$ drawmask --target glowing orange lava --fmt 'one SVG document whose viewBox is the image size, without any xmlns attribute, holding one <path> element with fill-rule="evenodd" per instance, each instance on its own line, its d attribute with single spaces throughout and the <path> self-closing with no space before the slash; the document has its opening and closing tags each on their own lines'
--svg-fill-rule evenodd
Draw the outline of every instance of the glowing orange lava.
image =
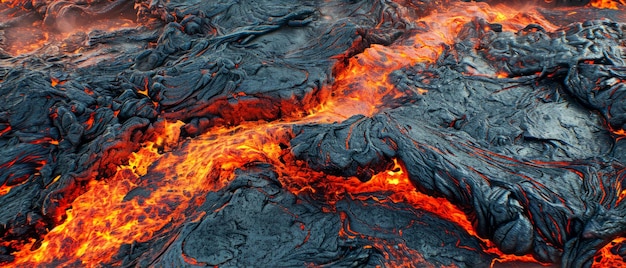
<svg viewBox="0 0 626 268">
<path fill-rule="evenodd" d="M 597 8 L 612 9 L 617 10 L 622 8 L 626 5 L 626 1 L 622 0 L 591 0 L 589 5 Z"/>
<path fill-rule="evenodd" d="M 612 252 L 611 249 L 615 246 L 619 244 L 626 245 L 626 237 L 620 237 L 615 239 L 598 251 L 594 257 L 594 262 L 592 266 L 593 268 L 624 267 L 625 261 L 622 256 L 618 255 L 617 252 Z"/>
<path fill-rule="evenodd" d="M 360 54 L 348 59 L 347 65 L 339 67 L 333 87 L 338 96 L 327 101 L 312 113 L 333 110 L 339 118 L 346 118 L 355 114 L 361 114 L 369 116 L 375 114 L 384 103 L 383 99 L 388 101 L 403 95 L 388 81 L 388 77 L 391 72 L 420 62 L 427 63 L 435 62 L 444 49 L 444 45 L 453 43 L 458 33 L 464 25 L 479 16 L 490 22 L 502 24 L 503 30 L 512 31 L 517 31 L 532 23 L 541 25 L 548 31 L 554 30 L 558 28 L 543 17 L 530 7 L 522 8 L 514 8 L 504 5 L 490 6 L 484 3 L 450 3 L 450 7 L 445 10 L 435 11 L 430 15 L 420 19 L 416 24 L 424 25 L 428 30 L 411 36 L 389 46 L 377 45 L 372 45 Z M 417 94 L 424 94 L 427 90 L 419 90 Z M 494 76 L 500 76 L 503 74 L 483 74 Z M 346 102 L 351 104 L 346 108 Z M 368 91 L 365 95 L 364 89 Z"/>
<path fill-rule="evenodd" d="M 484 3 L 450 3 L 449 9 L 436 11 L 418 21 L 430 30 L 410 36 L 391 46 L 373 45 L 360 54 L 350 58 L 344 66 L 336 68 L 335 82 L 329 90 L 335 92 L 303 118 L 290 118 L 275 122 L 248 122 L 232 128 L 217 127 L 196 138 L 184 140 L 179 144 L 181 122 L 169 122 L 156 141 L 144 143 L 142 148 L 133 154 L 126 165 L 119 166 L 114 176 L 100 180 L 91 180 L 85 192 L 73 202 L 64 222 L 53 229 L 40 241 L 34 241 L 15 254 L 16 260 L 13 265 L 28 267 L 37 265 L 74 266 L 86 266 L 91 267 L 110 262 L 123 244 L 147 241 L 186 221 L 203 216 L 191 214 L 191 209 L 201 204 L 207 192 L 222 189 L 233 177 L 236 169 L 252 162 L 265 162 L 274 165 L 281 175 L 280 180 L 287 189 L 298 195 L 308 194 L 323 197 L 330 205 L 347 196 L 359 199 L 374 199 L 381 202 L 403 202 L 434 213 L 465 228 L 471 235 L 476 235 L 465 214 L 444 199 L 431 197 L 416 191 L 399 162 L 392 170 L 375 175 L 366 184 L 354 178 L 330 176 L 311 170 L 291 156 L 281 145 L 289 144 L 290 126 L 307 122 L 330 122 L 343 120 L 355 114 L 374 115 L 384 104 L 381 100 L 398 98 L 403 95 L 386 79 L 392 71 L 421 62 L 433 63 L 442 52 L 445 44 L 451 44 L 462 26 L 478 16 L 494 23 L 501 23 L 504 30 L 518 30 L 530 23 L 539 23 L 549 31 L 557 28 L 531 9 L 523 10 L 502 6 L 491 7 Z M 499 252 L 491 242 L 484 240 L 484 250 L 501 256 L 493 262 L 524 261 L 534 262 L 533 257 L 506 255 Z M 420 253 L 404 248 L 416 258 L 404 260 L 410 262 L 420 261 Z M 417 94 L 428 94 L 424 89 Z M 484 75 L 503 76 L 495 73 Z M 402 262 L 391 264 L 401 266 Z M 165 153 L 158 151 L 165 148 Z"/>
<path fill-rule="evenodd" d="M 138 24 L 131 20 L 118 18 L 110 18 L 106 20 L 94 21 L 89 21 L 74 25 L 70 28 L 59 31 L 43 24 L 43 20 L 37 20 L 18 23 L 12 31 L 4 31 L 5 39 L 6 39 L 0 48 L 12 55 L 17 56 L 31 53 L 52 45 L 64 48 L 64 41 L 79 32 L 88 33 L 95 30 L 110 31 L 127 28 L 134 28 Z M 0 5 L 0 11 L 5 8 L 10 8 L 23 7 L 26 1 L 22 1 L 16 0 L 12 1 L 6 0 L 1 0 Z M 0 17 L 0 23 L 10 20 L 11 16 L 6 17 Z"/>
<path fill-rule="evenodd" d="M 0 3 L 3 4 L 7 5 L 7 7 L 12 8 L 12 7 L 16 7 L 17 5 L 22 3 L 22 5 L 24 1 L 22 0 L 0 0 Z"/>
<path fill-rule="evenodd" d="M 9 193 L 12 187 L 10 186 L 3 185 L 1 186 L 0 187 L 0 195 L 4 195 L 8 193 L 8 191 Z"/>
</svg>

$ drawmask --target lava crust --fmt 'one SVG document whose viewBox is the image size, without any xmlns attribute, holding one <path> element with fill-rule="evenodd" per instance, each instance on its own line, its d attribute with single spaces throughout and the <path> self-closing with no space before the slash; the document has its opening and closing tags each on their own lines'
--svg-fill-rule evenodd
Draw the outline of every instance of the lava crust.
<svg viewBox="0 0 626 268">
<path fill-rule="evenodd" d="M 580 267 L 624 264 L 626 225 L 625 188 L 626 168 L 626 28 L 623 1 L 617 1 L 604 10 L 598 1 L 558 1 L 507 6 L 494 1 L 301 1 L 294 3 L 274 0 L 252 1 L 27 1 L 14 0 L 0 2 L 0 184 L 0 263 L 12 266 L 121 266 L 126 267 L 267 266 L 376 267 L 380 266 L 479 267 L 526 263 Z"/>
</svg>

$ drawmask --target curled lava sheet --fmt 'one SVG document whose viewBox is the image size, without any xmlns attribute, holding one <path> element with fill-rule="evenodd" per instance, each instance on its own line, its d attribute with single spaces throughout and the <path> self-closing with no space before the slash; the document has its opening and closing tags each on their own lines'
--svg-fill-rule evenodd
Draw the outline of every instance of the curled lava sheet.
<svg viewBox="0 0 626 268">
<path fill-rule="evenodd" d="M 569 267 L 624 266 L 626 225 L 625 188 L 626 68 L 626 10 L 624 1 L 540 1 L 517 3 L 449 1 L 234 1 L 13 1 L 0 1 L 0 223 L 0 264 L 20 267 L 43 266 L 227 266 L 487 267 L 536 263 Z"/>
</svg>

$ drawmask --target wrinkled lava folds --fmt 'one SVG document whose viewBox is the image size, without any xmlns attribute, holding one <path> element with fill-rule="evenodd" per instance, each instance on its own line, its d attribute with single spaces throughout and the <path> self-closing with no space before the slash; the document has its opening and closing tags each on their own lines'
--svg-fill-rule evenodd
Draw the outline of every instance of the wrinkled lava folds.
<svg viewBox="0 0 626 268">
<path fill-rule="evenodd" d="M 62 1 L 0 0 L 0 264 L 12 267 L 153 267 L 279 267 L 488 267 L 511 266 L 618 267 L 626 265 L 626 123 L 626 5 L 625 1 L 454 1 L 450 0 L 288 1 L 76 0 Z"/>
</svg>

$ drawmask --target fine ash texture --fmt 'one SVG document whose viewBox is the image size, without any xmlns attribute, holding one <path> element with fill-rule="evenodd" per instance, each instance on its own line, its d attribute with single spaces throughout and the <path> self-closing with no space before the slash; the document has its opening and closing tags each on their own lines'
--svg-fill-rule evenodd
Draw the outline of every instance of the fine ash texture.
<svg viewBox="0 0 626 268">
<path fill-rule="evenodd" d="M 2 242 L 36 240 L 63 220 L 64 212 L 88 182 L 109 177 L 143 141 L 153 140 L 166 120 L 183 120 L 182 139 L 197 136 L 214 126 L 233 126 L 245 121 L 270 120 L 301 113 L 322 101 L 318 96 L 333 79 L 333 66 L 373 44 L 388 45 L 416 27 L 412 22 L 435 7 L 433 1 L 297 1 L 153 1 L 98 1 L 25 1 L 26 5 L 0 11 L 0 15 L 13 17 L 0 24 L 0 42 L 7 42 L 12 30 L 39 20 L 51 31 L 63 32 L 89 18 L 97 23 L 114 15 L 139 21 L 139 26 L 110 31 L 80 32 L 31 54 L 16 57 L 0 50 L 0 185 L 12 187 L 10 192 L 0 196 L 0 231 Z M 311 167 L 329 174 L 369 179 L 373 174 L 387 169 L 397 157 L 418 189 L 430 195 L 446 197 L 469 214 L 477 234 L 494 242 L 504 253 L 533 254 L 538 260 L 570 267 L 588 267 L 596 250 L 626 232 L 626 206 L 618 198 L 623 189 L 626 142 L 611 133 L 626 128 L 626 26 L 608 20 L 573 23 L 552 34 L 533 24 L 518 33 L 502 32 L 498 26 L 478 19 L 464 29 L 434 65 L 415 65 L 392 73 L 389 78 L 411 100 L 402 105 L 394 104 L 371 117 L 357 116 L 335 124 L 293 125 L 292 153 Z M 242 168 L 228 187 L 208 194 L 200 210 L 207 214 L 149 242 L 120 248 L 117 261 L 125 266 L 278 266 L 372 266 L 387 263 L 389 258 L 414 257 L 413 262 L 466 267 L 487 267 L 495 256 L 482 251 L 482 242 L 458 226 L 428 212 L 402 204 L 380 203 L 347 198 L 332 207 L 310 196 L 297 196 L 282 188 L 271 164 L 254 163 Z M 1 246 L 0 262 L 11 263 L 14 247 Z M 352 238 L 338 235 L 341 230 L 351 233 Z M 495 73 L 507 73 L 507 78 L 496 78 Z M 406 248 L 393 247 L 401 242 Z"/>
</svg>

